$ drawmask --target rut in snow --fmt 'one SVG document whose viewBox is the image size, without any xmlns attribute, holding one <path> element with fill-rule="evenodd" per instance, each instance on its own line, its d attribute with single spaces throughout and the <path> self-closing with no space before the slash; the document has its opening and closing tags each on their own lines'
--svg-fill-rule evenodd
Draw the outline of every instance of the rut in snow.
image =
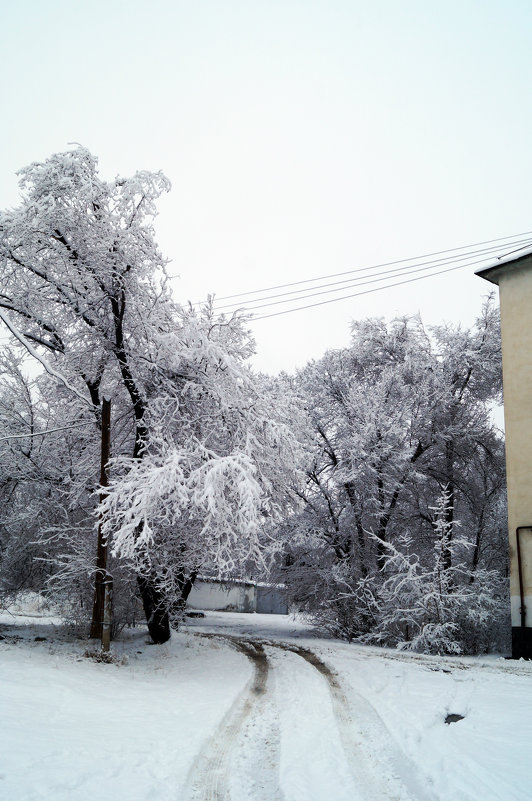
<svg viewBox="0 0 532 801">
<path fill-rule="evenodd" d="M 278 785 L 278 747 L 279 735 L 275 723 L 275 716 L 266 714 L 268 701 L 266 697 L 269 667 L 263 645 L 259 642 L 245 641 L 235 637 L 203 634 L 199 636 L 226 640 L 244 654 L 253 665 L 254 673 L 250 682 L 232 705 L 206 746 L 196 759 L 187 779 L 187 801 L 230 801 L 232 796 L 231 787 L 239 776 L 247 771 L 253 797 L 258 801 L 283 801 L 283 795 Z M 270 716 L 271 722 L 259 726 L 260 738 L 257 748 L 256 765 L 240 765 L 238 771 L 231 771 L 238 759 L 238 745 L 241 739 L 250 736 L 256 739 L 253 729 L 254 722 L 259 718 L 267 721 Z"/>
<path fill-rule="evenodd" d="M 347 763 L 361 799 L 380 799 L 384 801 L 433 801 L 433 794 L 416 779 L 416 771 L 393 741 L 382 720 L 368 700 L 358 693 L 350 692 L 348 698 L 336 673 L 312 650 L 296 644 L 255 639 L 245 639 L 232 635 L 201 633 L 203 637 L 225 640 L 246 655 L 254 667 L 254 677 L 234 703 L 204 750 L 196 760 L 189 776 L 187 801 L 231 801 L 232 788 L 243 790 L 243 780 L 247 782 L 246 789 L 253 801 L 283 801 L 284 797 L 279 785 L 279 734 L 273 701 L 268 690 L 269 664 L 264 647 L 297 655 L 315 669 L 325 681 L 329 690 L 334 718 Z"/>
<path fill-rule="evenodd" d="M 328 684 L 335 718 L 342 745 L 353 775 L 362 792 L 362 797 L 370 799 L 376 798 L 393 801 L 434 801 L 434 794 L 417 779 L 417 771 L 392 739 L 384 723 L 370 702 L 358 693 L 349 692 L 349 699 L 342 687 L 338 675 L 310 649 L 295 644 L 267 642 L 270 645 L 297 654 L 318 671 Z M 349 709 L 354 709 L 357 720 L 353 719 Z M 371 747 L 370 742 L 377 744 L 377 750 Z"/>
</svg>

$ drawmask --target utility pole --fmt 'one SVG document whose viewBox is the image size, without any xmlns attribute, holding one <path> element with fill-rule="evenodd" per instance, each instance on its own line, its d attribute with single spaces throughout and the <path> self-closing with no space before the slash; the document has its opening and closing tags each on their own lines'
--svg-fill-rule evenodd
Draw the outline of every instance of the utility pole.
<svg viewBox="0 0 532 801">
<path fill-rule="evenodd" d="M 103 519 L 100 513 L 98 525 L 95 589 L 92 618 L 90 633 L 90 638 L 97 638 L 102 640 L 102 650 L 109 650 L 111 601 L 112 593 L 112 579 L 107 573 L 107 544 L 103 538 Z M 110 451 L 111 401 L 104 397 L 102 404 L 101 453 L 100 476 L 100 503 L 107 497 L 105 489 L 108 485 L 108 466 Z M 105 642 L 103 638 L 105 628 Z M 104 617 L 106 625 L 104 627 Z"/>
<path fill-rule="evenodd" d="M 113 578 L 108 574 L 103 583 L 104 589 L 104 606 L 102 627 L 101 640 L 101 647 L 102 651 L 107 652 L 110 650 L 111 628 L 112 622 L 112 606 L 113 584 Z"/>
</svg>

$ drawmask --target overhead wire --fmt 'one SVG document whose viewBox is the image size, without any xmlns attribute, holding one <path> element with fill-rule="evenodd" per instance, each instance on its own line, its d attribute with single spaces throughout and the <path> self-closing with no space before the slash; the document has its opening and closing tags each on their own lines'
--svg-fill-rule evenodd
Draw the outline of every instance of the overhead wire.
<svg viewBox="0 0 532 801">
<path fill-rule="evenodd" d="M 395 287 L 426 279 L 435 276 L 440 275 L 462 269 L 467 266 L 472 266 L 485 263 L 485 259 L 480 259 L 467 264 L 463 264 L 435 272 L 428 275 L 424 275 L 388 284 L 382 286 L 364 290 L 337 298 L 333 298 L 293 308 L 256 316 L 252 314 L 251 318 L 253 322 L 263 319 L 284 315 L 293 312 L 312 308 L 328 304 Z"/>
<path fill-rule="evenodd" d="M 261 289 L 252 290 L 219 297 L 215 302 L 219 302 L 236 298 L 278 290 L 300 285 L 314 283 L 320 281 L 372 270 L 390 266 L 405 264 L 423 259 L 454 253 L 497 243 L 506 243 L 492 248 L 496 250 L 505 248 L 521 242 L 514 242 L 523 238 L 532 236 L 532 231 L 520 233 L 492 239 L 419 255 L 412 257 L 395 260 L 361 268 L 354 268 L 350 270 L 316 277 L 308 279 L 265 287 Z M 192 305 L 200 305 L 205 301 L 199 301 Z"/>
<path fill-rule="evenodd" d="M 452 264 L 469 259 L 474 256 L 481 255 L 485 257 L 492 255 L 501 250 L 501 246 L 492 247 L 468 252 L 459 256 L 449 256 L 427 262 L 413 263 L 391 269 L 373 273 L 369 276 L 362 276 L 324 284 L 318 287 L 309 287 L 257 298 L 239 304 L 235 303 L 214 306 L 216 312 L 232 309 L 245 308 L 250 311 L 271 306 L 298 301 L 317 296 L 330 294 L 361 285 L 375 283 L 402 275 L 408 275 L 419 272 L 424 272 L 446 264 Z M 511 243 L 524 246 L 532 244 L 532 239 Z M 361 272 L 366 271 L 373 268 L 362 268 Z M 282 301 L 277 298 L 288 298 Z M 485 258 L 479 261 L 485 261 Z"/>
</svg>

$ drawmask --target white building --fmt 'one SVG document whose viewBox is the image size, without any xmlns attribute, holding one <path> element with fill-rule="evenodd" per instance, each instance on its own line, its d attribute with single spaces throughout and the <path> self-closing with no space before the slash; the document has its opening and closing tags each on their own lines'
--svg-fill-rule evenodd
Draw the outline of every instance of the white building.
<svg viewBox="0 0 532 801">
<path fill-rule="evenodd" d="M 499 286 L 501 318 L 504 404 L 508 501 L 508 516 L 510 559 L 510 582 L 512 629 L 512 654 L 514 658 L 532 658 L 532 249 L 528 249 L 503 258 L 493 266 L 478 271 L 477 275 Z"/>
</svg>

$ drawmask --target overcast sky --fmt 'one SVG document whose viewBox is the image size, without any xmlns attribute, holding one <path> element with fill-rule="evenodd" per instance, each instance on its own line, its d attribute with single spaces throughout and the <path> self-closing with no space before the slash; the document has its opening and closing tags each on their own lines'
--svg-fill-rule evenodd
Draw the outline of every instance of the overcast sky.
<svg viewBox="0 0 532 801">
<path fill-rule="evenodd" d="M 18 197 L 16 170 L 78 141 L 99 157 L 102 176 L 129 175 L 140 169 L 163 170 L 172 181 L 172 192 L 161 201 L 157 229 L 160 246 L 169 259 L 176 299 L 197 301 L 212 292 L 219 296 L 301 280 L 532 230 L 529 195 L 532 184 L 532 4 L 527 0 L 446 0 L 249 0 L 93 1 L 21 0 L 3 5 L 1 32 L 2 125 L 0 131 L 0 208 L 15 205 Z M 367 316 L 421 313 L 428 324 L 448 320 L 470 325 L 489 287 L 469 269 L 251 324 L 259 352 L 254 364 L 266 371 L 291 370 L 331 348 L 349 343 L 349 321 Z"/>
</svg>

